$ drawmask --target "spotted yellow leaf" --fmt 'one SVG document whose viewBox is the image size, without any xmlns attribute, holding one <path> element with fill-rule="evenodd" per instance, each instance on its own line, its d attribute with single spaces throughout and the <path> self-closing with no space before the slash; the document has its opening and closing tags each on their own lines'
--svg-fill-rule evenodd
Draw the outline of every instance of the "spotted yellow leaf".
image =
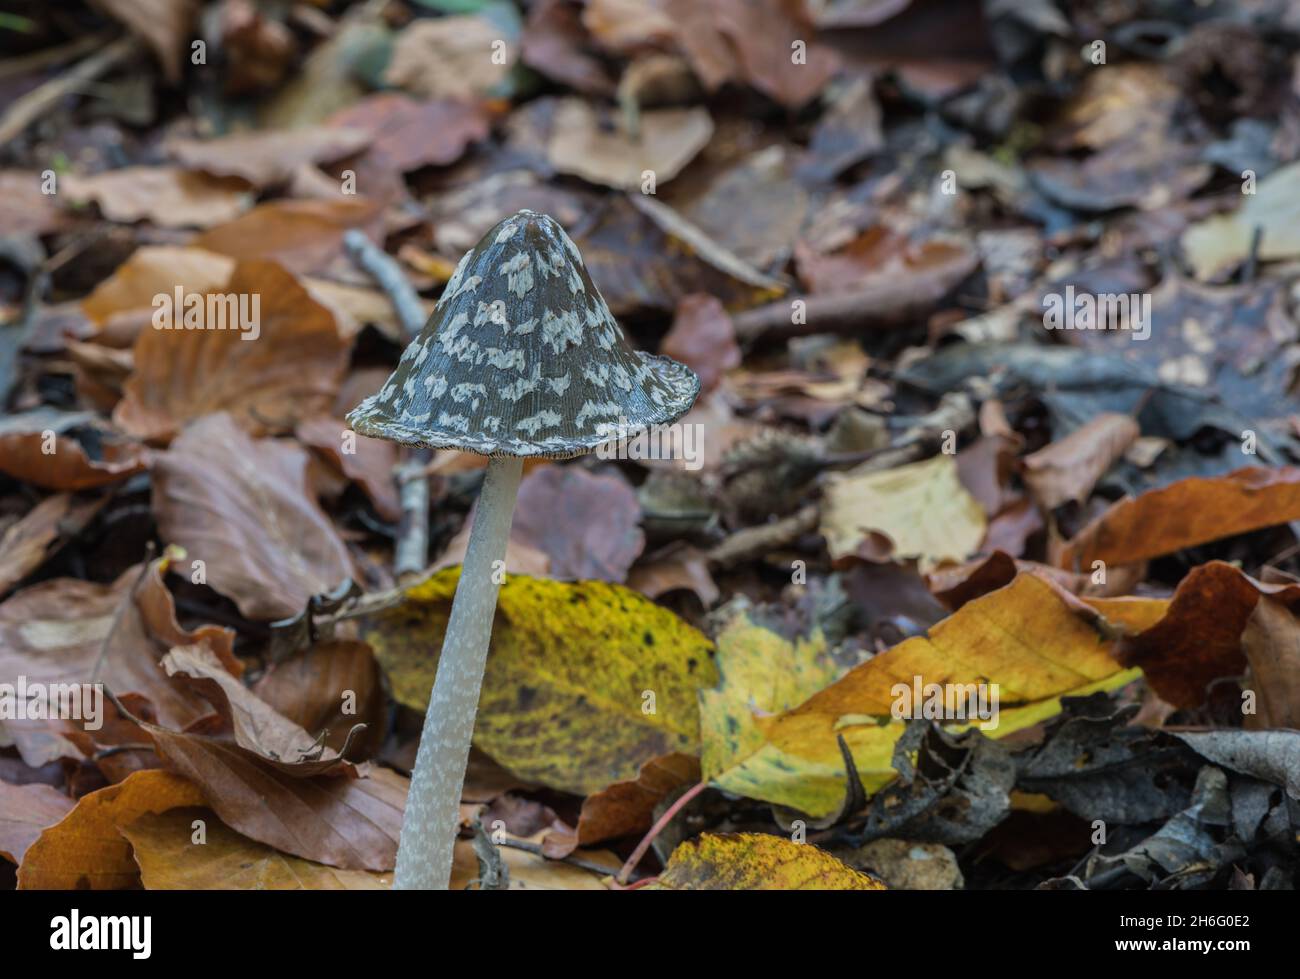
<svg viewBox="0 0 1300 979">
<path fill-rule="evenodd" d="M 885 890 L 883 883 L 846 865 L 829 854 L 808 843 L 796 843 L 781 837 L 755 833 L 723 834 L 706 833 L 678 845 L 657 881 L 659 888 L 677 890 Z"/>
<path fill-rule="evenodd" d="M 643 762 L 674 751 L 695 752 L 699 744 L 698 690 L 717 683 L 712 644 L 703 634 L 639 594 L 620 586 L 598 582 L 566 583 L 511 574 L 501 589 L 473 742 L 520 777 L 579 794 L 597 791 L 617 781 L 634 778 Z M 410 588 L 402 604 L 363 620 L 362 630 L 388 674 L 398 701 L 421 711 L 426 707 L 459 573 L 454 567 Z"/>
</svg>

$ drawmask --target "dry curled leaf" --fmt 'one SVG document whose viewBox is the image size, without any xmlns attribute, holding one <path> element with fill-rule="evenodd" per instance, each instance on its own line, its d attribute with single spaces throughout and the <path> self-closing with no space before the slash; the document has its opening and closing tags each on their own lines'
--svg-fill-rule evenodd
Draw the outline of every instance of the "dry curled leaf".
<svg viewBox="0 0 1300 979">
<path fill-rule="evenodd" d="M 208 140 L 176 139 L 169 141 L 165 148 L 169 156 L 187 167 L 218 176 L 241 178 L 259 189 L 267 188 L 288 180 L 301 165 L 311 163 L 327 163 L 357 153 L 369 144 L 371 137 L 366 131 L 335 126 L 317 126 L 283 130 L 269 130 L 231 135 Z"/>
<path fill-rule="evenodd" d="M 1138 425 L 1130 416 L 1114 413 L 1103 413 L 1063 438 L 1023 458 L 1024 481 L 1040 504 L 1049 510 L 1069 501 L 1081 502 L 1086 499 L 1101 476 L 1122 457 L 1139 435 Z"/>
<path fill-rule="evenodd" d="M 176 228 L 192 227 L 205 228 L 232 220 L 252 205 L 253 197 L 246 182 L 238 178 L 218 178 L 201 172 L 166 166 L 152 167 L 138 166 L 123 168 L 85 177 L 70 174 L 63 178 L 64 193 L 73 201 L 94 201 L 108 220 L 127 223 L 146 220 L 163 227 Z"/>
</svg>

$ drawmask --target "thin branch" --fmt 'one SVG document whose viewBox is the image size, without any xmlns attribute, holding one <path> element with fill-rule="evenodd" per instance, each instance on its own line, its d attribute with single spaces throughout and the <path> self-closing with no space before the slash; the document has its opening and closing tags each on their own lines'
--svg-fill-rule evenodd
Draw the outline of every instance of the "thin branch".
<svg viewBox="0 0 1300 979">
<path fill-rule="evenodd" d="M 30 124 L 51 110 L 64 97 L 76 92 L 137 52 L 140 46 L 134 37 L 127 36 L 119 39 L 96 53 L 79 62 L 67 71 L 53 78 L 14 101 L 0 118 L 0 147 L 20 135 Z"/>
</svg>

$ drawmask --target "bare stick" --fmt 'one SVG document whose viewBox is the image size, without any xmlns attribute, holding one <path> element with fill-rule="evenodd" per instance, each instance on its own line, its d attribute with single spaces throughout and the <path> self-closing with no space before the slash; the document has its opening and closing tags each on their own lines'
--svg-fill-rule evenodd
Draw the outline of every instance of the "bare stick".
<svg viewBox="0 0 1300 979">
<path fill-rule="evenodd" d="M 428 518 L 430 493 L 426 469 L 433 456 L 430 449 L 407 450 L 395 470 L 402 513 L 394 557 L 394 571 L 399 580 L 421 573 L 428 564 L 429 531 Z M 424 324 L 424 309 L 417 293 L 406 279 L 398 263 L 356 228 L 344 234 L 344 246 L 353 261 L 376 281 L 394 306 L 405 339 L 408 343 L 419 334 Z"/>
</svg>

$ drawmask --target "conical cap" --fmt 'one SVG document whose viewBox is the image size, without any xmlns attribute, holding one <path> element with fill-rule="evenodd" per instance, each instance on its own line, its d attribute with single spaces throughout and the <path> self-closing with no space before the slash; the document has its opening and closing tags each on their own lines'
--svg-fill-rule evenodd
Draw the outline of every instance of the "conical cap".
<svg viewBox="0 0 1300 979">
<path fill-rule="evenodd" d="M 589 275 L 577 247 L 554 219 L 525 209 L 498 224 L 461 260 L 421 335 L 410 344 L 384 387 L 349 413 L 348 421 L 360 434 L 413 445 L 458 449 L 489 455 L 565 457 L 584 453 L 614 437 L 678 419 L 692 406 L 701 382 L 691 369 L 669 358 L 633 350 Z"/>
</svg>

